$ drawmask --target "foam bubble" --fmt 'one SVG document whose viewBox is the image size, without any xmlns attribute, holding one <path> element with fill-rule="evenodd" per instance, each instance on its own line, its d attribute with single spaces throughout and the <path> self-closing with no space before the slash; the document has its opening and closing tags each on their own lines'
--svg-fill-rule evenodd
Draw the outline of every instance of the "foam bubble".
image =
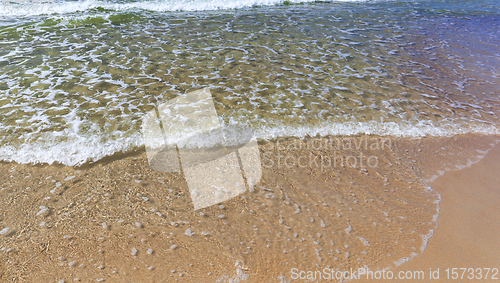
<svg viewBox="0 0 500 283">
<path fill-rule="evenodd" d="M 23 164 L 52 164 L 57 163 L 72 166 L 78 166 L 90 162 L 95 162 L 105 157 L 120 153 L 124 153 L 139 149 L 144 145 L 142 133 L 138 131 L 127 135 L 120 139 L 112 139 L 106 134 L 97 134 L 93 136 L 73 135 L 62 141 L 53 141 L 61 133 L 47 133 L 46 139 L 41 139 L 19 145 L 8 144 L 0 146 L 0 161 L 15 162 Z M 323 123 L 319 125 L 301 126 L 287 126 L 283 125 L 267 126 L 255 129 L 255 135 L 260 140 L 270 140 L 289 137 L 303 138 L 309 136 L 352 136 L 361 134 L 387 136 L 418 138 L 426 136 L 451 136 L 463 134 L 476 134 L 499 135 L 500 132 L 497 127 L 490 125 L 471 125 L 451 124 L 441 125 L 422 122 L 415 125 L 408 123 L 399 124 L 392 122 L 381 123 L 373 122 L 350 122 L 346 123 Z M 201 135 L 190 140 L 190 144 L 199 147 L 212 147 L 218 145 L 220 141 L 217 135 L 210 139 L 210 135 Z"/>
<path fill-rule="evenodd" d="M 52 142 L 51 139 L 37 141 L 16 146 L 7 144 L 0 147 L 0 160 L 25 164 L 30 163 L 36 164 L 41 163 L 51 164 L 58 163 L 70 166 L 76 166 L 81 165 L 87 162 L 94 162 L 119 152 L 126 152 L 142 145 L 142 138 L 140 133 L 136 133 L 119 140 L 106 140 L 104 136 L 98 135 L 89 137 L 75 136 L 64 141 L 56 143 Z"/>
<path fill-rule="evenodd" d="M 138 9 L 161 12 L 170 11 L 195 11 L 218 10 L 237 9 L 258 6 L 278 5 L 283 3 L 283 0 L 220 0 L 216 1 L 194 0 L 185 0 L 177 1 L 173 0 L 153 1 L 145 1 L 113 3 L 113 1 L 83 0 L 85 1 L 62 1 L 48 2 L 43 6 L 39 6 L 33 5 L 29 7 L 21 5 L 12 6 L 7 9 L 0 10 L 0 15 L 14 16 L 27 15 L 54 14 L 66 14 L 100 8 L 117 11 L 124 11 Z M 289 3 L 302 3 L 315 2 L 315 0 L 290 0 Z M 359 0 L 343 0 L 343 2 L 363 2 Z"/>
</svg>

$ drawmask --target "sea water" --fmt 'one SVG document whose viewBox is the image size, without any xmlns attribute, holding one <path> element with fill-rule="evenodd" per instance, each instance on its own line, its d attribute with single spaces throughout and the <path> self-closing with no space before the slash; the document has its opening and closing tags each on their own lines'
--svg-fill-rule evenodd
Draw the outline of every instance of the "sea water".
<svg viewBox="0 0 500 283">
<path fill-rule="evenodd" d="M 330 2 L 261 0 L 201 1 L 56 1 L 23 3 L 4 0 L 0 12 L 0 160 L 27 163 L 78 165 L 96 161 L 119 152 L 134 152 L 144 145 L 141 130 L 142 116 L 162 103 L 191 91 L 209 87 L 220 119 L 227 124 L 242 123 L 252 126 L 260 141 L 283 137 L 374 135 L 406 137 L 443 136 L 472 133 L 495 135 L 499 133 L 500 8 L 497 1 L 452 1 L 334 1 Z"/>
</svg>

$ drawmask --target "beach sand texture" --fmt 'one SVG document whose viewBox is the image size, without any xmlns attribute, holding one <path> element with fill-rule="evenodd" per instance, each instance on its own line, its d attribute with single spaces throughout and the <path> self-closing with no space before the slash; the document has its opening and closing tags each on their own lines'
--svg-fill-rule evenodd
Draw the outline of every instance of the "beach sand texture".
<svg viewBox="0 0 500 283">
<path fill-rule="evenodd" d="M 264 176 L 256 188 L 221 204 L 195 211 L 183 175 L 175 173 L 159 173 L 150 169 L 144 153 L 127 156 L 118 156 L 79 168 L 55 165 L 44 166 L 1 164 L 1 229 L 8 229 L 0 238 L 0 250 L 3 260 L 0 268 L 2 281 L 54 282 L 78 280 L 85 282 L 103 279 L 109 282 L 208 282 L 246 279 L 250 282 L 278 282 L 291 279 L 290 269 L 309 270 L 328 268 L 350 269 L 367 265 L 374 269 L 393 267 L 419 255 L 436 226 L 439 197 L 423 180 L 435 178 L 441 172 L 460 168 L 480 158 L 496 141 L 495 137 L 470 135 L 454 138 L 390 139 L 390 149 L 387 138 L 370 136 L 316 139 L 314 148 L 311 140 L 291 140 L 260 144 Z M 446 198 L 451 194 L 456 200 L 445 200 L 440 225 L 444 234 L 464 229 L 464 237 L 478 230 L 474 227 L 489 227 L 476 220 L 476 214 L 467 215 L 475 226 L 453 224 L 458 219 L 445 215 L 459 215 L 467 206 L 478 207 L 477 202 L 468 198 L 477 191 L 466 184 L 483 185 L 464 175 L 452 183 L 448 174 L 460 175 L 471 170 L 490 172 L 481 169 L 482 164 L 495 163 L 490 157 L 470 168 L 445 174 L 434 182 Z M 338 157 L 336 166 L 322 168 L 309 164 L 305 167 L 278 165 L 278 157 L 296 158 L 310 155 Z M 339 163 L 342 156 L 357 156 L 377 157 L 378 163 L 375 167 Z M 486 248 L 490 256 L 494 255 L 490 242 L 469 242 L 470 238 L 460 238 L 463 244 L 477 254 L 482 253 L 476 246 Z M 491 224 L 495 227 L 495 202 L 493 196 L 498 196 L 498 192 L 487 191 L 479 196 L 488 199 Z M 440 244 L 438 237 L 428 253 L 444 256 L 439 250 L 462 253 L 458 248 L 447 250 L 451 243 Z M 456 195 L 450 184 L 460 184 Z M 483 236 L 491 235 L 494 241 L 493 232 L 484 232 Z M 329 141 L 338 146 L 327 147 Z M 469 178 L 463 183 L 460 178 Z"/>
<path fill-rule="evenodd" d="M 499 268 L 499 219 L 500 64 L 500 2 L 492 0 L 472 1 L 405 1 L 159 0 L 55 1 L 54 5 L 37 6 L 41 1 L 8 0 L 0 6 L 0 282 L 291 282 L 295 271 L 345 271 L 369 266 L 370 270 L 423 271 L 440 268 L 440 283 L 448 268 Z M 246 186 L 250 178 L 259 179 L 254 187 Z M 220 171 L 232 178 L 220 178 Z"/>
</svg>

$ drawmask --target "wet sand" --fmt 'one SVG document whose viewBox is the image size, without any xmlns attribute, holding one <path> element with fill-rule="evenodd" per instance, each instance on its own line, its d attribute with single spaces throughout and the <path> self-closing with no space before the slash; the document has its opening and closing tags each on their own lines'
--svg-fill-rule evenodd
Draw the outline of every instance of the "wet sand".
<svg viewBox="0 0 500 283">
<path fill-rule="evenodd" d="M 181 174 L 156 172 L 149 167 L 145 153 L 114 157 L 78 168 L 56 165 L 24 165 L 9 163 L 0 163 L 0 232 L 0 278 L 2 282 L 150 282 L 284 282 L 290 280 L 292 267 L 301 270 L 345 270 L 368 265 L 374 269 L 391 267 L 419 255 L 428 238 L 436 228 L 437 201 L 440 197 L 422 180 L 431 179 L 445 171 L 463 167 L 486 153 L 497 139 L 491 136 L 472 136 L 414 139 L 390 138 L 390 146 L 383 146 L 387 138 L 373 136 L 317 138 L 318 145 L 300 139 L 259 144 L 263 174 L 255 189 L 217 205 L 194 211 L 186 181 Z M 311 163 L 307 166 L 287 166 L 302 157 L 306 160 L 317 157 L 318 164 Z M 323 156 L 337 160 L 337 164 L 320 168 Z M 353 164 L 358 156 L 364 156 L 365 165 Z M 368 157 L 376 158 L 377 166 L 367 166 Z M 325 142 L 333 141 L 338 143 L 332 147 Z M 353 157 L 350 164 L 346 162 L 348 156 Z M 498 213 L 492 212 L 492 222 Z"/>
<path fill-rule="evenodd" d="M 483 268 L 483 277 L 486 273 L 485 268 L 500 268 L 500 146 L 496 145 L 483 159 L 467 168 L 457 171 L 447 172 L 429 185 L 443 197 L 440 206 L 440 215 L 438 221 L 438 228 L 430 240 L 426 249 L 423 254 L 393 270 L 395 274 L 401 271 L 425 271 L 425 279 L 417 282 L 446 282 L 450 281 L 457 282 L 471 281 L 484 282 L 498 282 L 490 278 L 494 272 L 490 272 L 489 280 L 467 280 L 466 276 L 473 276 L 466 273 L 461 280 L 462 272 L 458 270 L 459 279 L 455 280 L 447 277 L 446 268 L 474 268 L 475 272 L 474 279 L 479 277 L 477 268 Z M 429 272 L 431 268 L 434 272 L 439 268 L 439 280 L 430 279 Z M 360 280 L 357 282 L 374 282 L 372 281 Z M 499 274 L 495 277 L 500 278 Z"/>
</svg>

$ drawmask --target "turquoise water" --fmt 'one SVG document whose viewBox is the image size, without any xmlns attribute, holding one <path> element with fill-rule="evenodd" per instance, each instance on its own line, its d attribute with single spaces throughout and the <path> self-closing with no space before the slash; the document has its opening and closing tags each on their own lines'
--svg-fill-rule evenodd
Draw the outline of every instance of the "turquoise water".
<svg viewBox="0 0 500 283">
<path fill-rule="evenodd" d="M 0 16 L 0 160 L 24 163 L 57 163 L 77 165 L 95 161 L 118 152 L 134 151 L 142 147 L 141 121 L 144 114 L 163 102 L 193 90 L 209 87 L 219 115 L 225 123 L 245 123 L 253 126 L 258 138 L 263 140 L 284 137 L 369 134 L 414 137 L 479 133 L 495 135 L 499 133 L 500 4 L 495 1 L 452 1 L 376 1 L 288 3 L 263 1 L 59 1 L 29 8 L 13 2 L 4 2 Z"/>
</svg>

